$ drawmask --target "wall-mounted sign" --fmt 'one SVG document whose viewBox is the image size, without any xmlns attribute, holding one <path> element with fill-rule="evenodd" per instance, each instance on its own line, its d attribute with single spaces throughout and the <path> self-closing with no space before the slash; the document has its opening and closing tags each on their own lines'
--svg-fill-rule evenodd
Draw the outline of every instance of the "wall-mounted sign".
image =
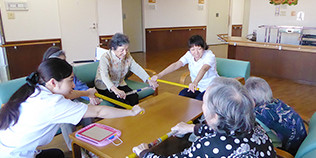
<svg viewBox="0 0 316 158">
<path fill-rule="evenodd" d="M 156 0 L 148 0 L 149 3 L 156 3 Z"/>
<path fill-rule="evenodd" d="M 283 4 L 293 5 L 297 5 L 298 1 L 299 0 L 270 0 L 270 4 L 278 5 Z"/>
<path fill-rule="evenodd" d="M 5 1 L 6 3 L 6 9 L 9 11 L 28 11 L 28 4 L 26 0 L 21 1 L 11 0 L 7 0 Z"/>
<path fill-rule="evenodd" d="M 204 0 L 198 0 L 198 4 L 204 4 Z"/>
</svg>

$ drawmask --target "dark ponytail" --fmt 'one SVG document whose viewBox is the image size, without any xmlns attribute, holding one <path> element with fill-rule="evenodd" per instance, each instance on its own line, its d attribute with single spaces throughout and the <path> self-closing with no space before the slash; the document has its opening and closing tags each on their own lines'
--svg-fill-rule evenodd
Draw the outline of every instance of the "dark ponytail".
<svg viewBox="0 0 316 158">
<path fill-rule="evenodd" d="M 39 66 L 37 71 L 30 74 L 26 79 L 26 83 L 22 86 L 11 96 L 9 100 L 0 110 L 0 130 L 5 130 L 11 126 L 15 125 L 18 121 L 20 114 L 20 104 L 23 102 L 34 93 L 35 89 L 35 88 L 39 89 L 38 84 L 44 85 L 45 87 L 45 83 L 49 81 L 52 77 L 53 78 L 58 81 L 60 81 L 68 77 L 72 74 L 72 66 L 65 61 L 57 58 L 51 58 L 53 59 L 48 59 L 42 62 Z"/>
</svg>

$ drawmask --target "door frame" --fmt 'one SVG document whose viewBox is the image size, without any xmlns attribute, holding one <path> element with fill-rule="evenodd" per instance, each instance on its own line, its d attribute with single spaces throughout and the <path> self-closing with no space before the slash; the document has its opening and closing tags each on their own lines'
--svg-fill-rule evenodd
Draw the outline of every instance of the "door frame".
<svg viewBox="0 0 316 158">
<path fill-rule="evenodd" d="M 141 42 L 137 43 L 139 44 L 138 47 L 141 50 L 132 50 L 132 52 L 146 52 L 144 51 L 145 49 L 145 44 L 144 46 L 145 42 L 144 42 L 145 40 L 144 35 L 145 31 L 144 26 L 144 13 L 143 0 L 139 0 L 140 4 L 140 14 L 141 14 L 139 18 L 140 18 L 141 24 L 139 28 L 136 29 L 140 29 L 140 34 L 137 38 L 141 39 Z M 128 32 L 125 32 L 124 29 L 126 26 L 124 26 L 124 22 L 125 14 L 124 16 L 123 2 L 124 4 L 123 0 L 122 1 L 122 12 L 123 18 L 122 16 L 123 22 L 123 33 L 127 35 L 128 35 Z M 129 37 L 130 39 L 131 41 L 131 37 Z M 129 0 L 128 0 L 126 1 L 131 1 Z"/>
</svg>

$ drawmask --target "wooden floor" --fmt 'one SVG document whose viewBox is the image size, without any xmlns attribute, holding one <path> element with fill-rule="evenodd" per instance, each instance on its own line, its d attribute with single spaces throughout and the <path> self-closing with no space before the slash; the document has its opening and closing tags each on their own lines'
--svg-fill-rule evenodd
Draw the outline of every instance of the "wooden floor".
<svg viewBox="0 0 316 158">
<path fill-rule="evenodd" d="M 299 113 L 304 120 L 309 120 L 316 110 L 316 86 L 305 85 L 299 84 L 289 80 L 280 79 L 263 76 L 258 76 L 265 79 L 270 85 L 272 89 L 274 97 L 278 98 L 282 100 L 289 105 L 295 109 L 295 111 Z M 136 53 L 132 53 L 132 55 L 137 62 L 142 66 L 159 72 L 167 66 L 173 62 L 177 61 L 186 51 L 186 49 L 179 49 L 175 50 L 163 51 L 158 52 Z M 67 153 L 66 157 L 71 157 L 70 153 L 68 152 L 62 137 L 61 135 L 55 137 L 52 143 L 45 147 L 55 147 L 59 148 L 63 150 Z M 187 71 L 187 67 L 184 67 L 173 73 L 167 75 L 162 78 L 169 81 L 178 82 L 181 74 L 186 71 Z M 214 53 L 218 57 L 227 57 L 227 45 L 221 45 L 219 46 L 211 46 L 210 48 Z M 181 88 L 160 83 L 159 89 L 159 93 L 165 92 L 169 92 L 177 94 L 181 89 Z"/>
</svg>

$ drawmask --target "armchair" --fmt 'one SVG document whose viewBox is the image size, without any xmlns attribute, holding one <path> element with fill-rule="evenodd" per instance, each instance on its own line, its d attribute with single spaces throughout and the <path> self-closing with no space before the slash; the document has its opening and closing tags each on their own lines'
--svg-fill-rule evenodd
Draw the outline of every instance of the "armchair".
<svg viewBox="0 0 316 158">
<path fill-rule="evenodd" d="M 98 61 L 90 63 L 74 66 L 74 73 L 77 77 L 80 80 L 88 85 L 88 87 L 94 87 L 94 81 L 99 63 Z M 147 83 L 136 81 L 129 79 L 125 79 L 125 81 L 130 88 L 134 90 L 149 86 Z M 151 95 L 156 95 L 158 94 L 158 90 L 156 87 L 156 90 L 148 89 L 138 92 L 139 100 Z M 150 75 L 154 75 L 156 72 L 152 70 L 146 69 L 145 69 Z M 104 101 L 100 104 L 103 105 L 108 105 L 113 106 L 113 104 L 106 101 Z"/>
<path fill-rule="evenodd" d="M 22 78 L 15 79 L 5 82 L 0 83 L 0 105 L 5 104 L 14 93 L 17 90 L 24 84 L 26 83 L 26 77 L 22 77 Z"/>
<path fill-rule="evenodd" d="M 300 146 L 295 156 L 295 158 L 314 158 L 316 154 L 316 112 L 315 112 L 310 120 L 308 124 L 308 134 Z M 285 158 L 294 158 L 294 156 L 283 150 L 279 149 L 276 148 L 276 150 L 278 157 Z"/>
<path fill-rule="evenodd" d="M 219 76 L 231 78 L 234 78 L 243 83 L 244 83 L 247 78 L 249 78 L 250 74 L 250 62 L 246 61 L 237 60 L 221 58 L 216 57 L 216 69 L 219 75 Z M 186 79 L 190 72 L 186 72 L 181 75 L 179 83 L 180 82 L 181 84 L 185 84 Z"/>
</svg>

